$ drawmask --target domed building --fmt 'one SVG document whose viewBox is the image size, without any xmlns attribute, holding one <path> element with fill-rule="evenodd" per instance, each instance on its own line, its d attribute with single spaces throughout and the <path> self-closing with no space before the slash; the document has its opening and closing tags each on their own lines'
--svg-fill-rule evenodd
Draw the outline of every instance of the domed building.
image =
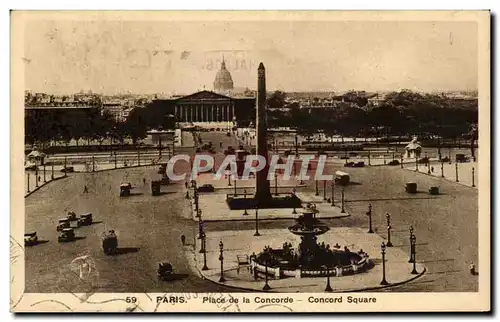
<svg viewBox="0 0 500 322">
<path fill-rule="evenodd" d="M 229 71 L 227 70 L 225 62 L 223 57 L 223 60 L 221 64 L 221 69 L 217 72 L 216 77 L 214 81 L 214 91 L 218 93 L 228 93 L 232 91 L 234 87 L 232 77 Z"/>
</svg>

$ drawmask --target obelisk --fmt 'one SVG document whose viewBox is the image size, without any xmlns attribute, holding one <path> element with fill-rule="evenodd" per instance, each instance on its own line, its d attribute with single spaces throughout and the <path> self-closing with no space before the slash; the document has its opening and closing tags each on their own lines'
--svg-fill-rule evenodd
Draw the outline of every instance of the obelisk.
<svg viewBox="0 0 500 322">
<path fill-rule="evenodd" d="M 265 167 L 261 170 L 257 172 L 256 177 L 255 198 L 257 206 L 262 207 L 266 206 L 272 198 L 270 190 L 270 184 L 267 178 L 269 169 L 267 134 L 266 98 L 266 93 L 265 70 L 263 63 L 261 62 L 258 68 L 258 77 L 256 107 L 256 128 L 257 142 L 256 151 L 257 155 L 264 157 L 266 161 Z"/>
</svg>

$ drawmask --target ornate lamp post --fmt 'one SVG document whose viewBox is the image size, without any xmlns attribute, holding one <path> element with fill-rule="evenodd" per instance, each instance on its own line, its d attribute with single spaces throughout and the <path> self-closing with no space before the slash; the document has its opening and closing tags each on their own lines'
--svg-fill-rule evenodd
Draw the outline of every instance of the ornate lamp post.
<svg viewBox="0 0 500 322">
<path fill-rule="evenodd" d="M 369 150 L 368 155 L 368 164 L 370 167 L 371 163 L 371 154 Z"/>
<path fill-rule="evenodd" d="M 92 156 L 92 172 L 95 172 L 95 156 Z"/>
<path fill-rule="evenodd" d="M 206 235 L 204 232 L 203 235 L 202 241 L 204 252 L 203 251 L 203 256 L 204 264 L 202 270 L 208 270 L 207 264 L 207 260 L 206 255 L 207 257 L 206 244 Z"/>
<path fill-rule="evenodd" d="M 30 190 L 30 174 L 29 172 L 25 173 L 27 174 L 27 191 L 29 194 Z"/>
<path fill-rule="evenodd" d="M 331 206 L 333 207 L 335 206 L 334 195 L 335 184 L 335 180 L 332 180 L 331 183 Z"/>
<path fill-rule="evenodd" d="M 297 214 L 296 208 L 295 206 L 295 202 L 294 205 L 292 214 Z M 292 192 L 293 197 L 295 197 L 296 191 L 295 187 L 294 189 L 293 187 Z"/>
<path fill-rule="evenodd" d="M 140 165 L 140 150 L 138 149 L 137 151 L 138 165 L 139 167 Z"/>
<path fill-rule="evenodd" d="M 385 261 L 386 247 L 385 243 L 383 241 L 381 245 L 382 263 L 382 280 L 380 284 L 383 285 L 387 285 L 389 284 L 386 279 Z"/>
<path fill-rule="evenodd" d="M 231 186 L 230 177 L 231 176 L 228 172 L 227 176 L 228 180 L 228 186 Z"/>
<path fill-rule="evenodd" d="M 223 248 L 224 246 L 222 240 L 221 240 L 219 244 L 220 254 L 219 259 L 221 263 L 221 272 L 219 280 L 220 283 L 224 283 L 226 281 L 224 277 L 223 264 L 224 259 L 223 254 Z"/>
<path fill-rule="evenodd" d="M 326 195 L 326 180 L 323 180 L 323 200 L 325 201 L 327 200 Z"/>
<path fill-rule="evenodd" d="M 476 168 L 472 167 L 472 187 L 475 187 L 475 169 Z"/>
<path fill-rule="evenodd" d="M 54 165 L 52 162 L 51 167 L 51 180 L 54 180 Z"/>
<path fill-rule="evenodd" d="M 237 180 L 236 182 L 237 178 L 235 174 L 234 179 L 234 197 L 236 197 L 237 193 L 237 182 L 236 184 Z"/>
<path fill-rule="evenodd" d="M 392 247 L 393 245 L 391 241 L 391 230 L 392 228 L 390 224 L 390 220 L 391 218 L 389 213 L 386 213 L 387 227 L 387 232 L 388 240 L 386 246 L 388 247 Z"/>
<path fill-rule="evenodd" d="M 35 187 L 38 187 L 38 165 L 35 165 Z"/>
<path fill-rule="evenodd" d="M 404 168 L 403 163 L 404 160 L 403 153 L 400 158 L 400 164 L 402 170 Z"/>
<path fill-rule="evenodd" d="M 459 182 L 458 173 L 458 163 L 455 163 L 456 177 L 456 182 Z"/>
<path fill-rule="evenodd" d="M 44 163 L 43 168 L 43 174 L 44 180 L 43 180 L 45 184 L 46 180 L 46 166 Z"/>
<path fill-rule="evenodd" d="M 370 203 L 368 207 L 368 212 L 365 214 L 368 216 L 369 220 L 369 228 L 368 233 L 374 233 L 374 231 L 372 229 L 372 206 Z"/>
<path fill-rule="evenodd" d="M 325 292 L 333 292 L 333 290 L 330 283 L 330 276 L 329 272 L 330 272 L 328 267 L 326 267 L 327 281 L 326 287 L 325 288 Z"/>
<path fill-rule="evenodd" d="M 427 173 L 430 174 L 431 174 L 430 163 L 430 159 L 427 163 L 428 170 Z"/>
<path fill-rule="evenodd" d="M 445 178 L 444 177 L 444 163 L 445 162 L 441 161 L 441 177 Z"/>
<path fill-rule="evenodd" d="M 386 164 L 386 156 L 384 152 L 383 156 L 383 160 L 385 166 Z"/>
<path fill-rule="evenodd" d="M 206 245 L 205 243 L 206 235 L 204 231 L 202 231 L 200 243 L 201 245 L 199 253 L 201 253 L 205 254 L 206 252 Z"/>
<path fill-rule="evenodd" d="M 199 230 L 198 239 L 201 239 L 204 232 L 204 229 L 203 224 L 204 224 L 202 219 L 200 218 L 198 222 L 199 223 L 198 226 Z"/>
<path fill-rule="evenodd" d="M 258 230 L 258 206 L 256 206 L 255 209 L 255 231 L 254 236 L 260 236 L 260 234 Z"/>
<path fill-rule="evenodd" d="M 65 169 L 64 173 L 64 177 L 68 176 L 67 175 L 67 156 L 65 156 L 64 161 L 64 171 Z"/>
<path fill-rule="evenodd" d="M 278 196 L 278 175 L 275 173 L 275 196 Z"/>
<path fill-rule="evenodd" d="M 413 254 L 413 234 L 414 230 L 413 226 L 410 226 L 409 230 L 410 234 L 409 238 L 410 242 L 410 257 L 408 262 L 411 263 L 414 261 Z"/>
<path fill-rule="evenodd" d="M 315 196 L 319 196 L 319 193 L 318 182 L 319 181 L 315 180 Z"/>
<path fill-rule="evenodd" d="M 268 270 L 270 255 L 269 253 L 266 253 L 265 258 L 265 284 L 263 288 L 264 291 L 267 291 L 271 289 L 271 288 L 268 282 Z"/>
<path fill-rule="evenodd" d="M 344 193 L 344 187 L 341 191 L 341 213 L 345 213 L 345 207 L 344 202 L 345 204 Z"/>
<path fill-rule="evenodd" d="M 246 216 L 248 215 L 247 209 L 246 196 L 247 192 L 245 188 L 244 190 L 244 205 L 245 207 L 243 215 Z"/>
<path fill-rule="evenodd" d="M 418 272 L 416 268 L 416 236 L 414 235 L 412 236 L 413 260 L 413 268 L 411 274 L 418 274 Z"/>
</svg>

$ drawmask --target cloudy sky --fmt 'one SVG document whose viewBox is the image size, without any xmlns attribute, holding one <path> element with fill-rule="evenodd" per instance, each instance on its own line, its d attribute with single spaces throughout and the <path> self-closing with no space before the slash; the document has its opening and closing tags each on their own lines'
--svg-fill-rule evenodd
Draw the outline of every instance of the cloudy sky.
<svg viewBox="0 0 500 322">
<path fill-rule="evenodd" d="M 260 60 L 266 65 L 268 90 L 280 89 L 287 91 L 340 91 L 352 89 L 372 91 L 408 88 L 423 91 L 477 89 L 478 31 L 476 22 L 442 22 L 295 21 L 206 21 L 161 21 L 93 20 L 83 21 L 61 20 L 35 20 L 27 23 L 25 30 L 25 76 L 27 89 L 38 92 L 73 93 L 82 89 L 105 93 L 131 92 L 136 93 L 189 93 L 203 88 L 212 89 L 214 78 L 223 56 L 226 61 L 236 87 L 256 88 L 256 70 Z"/>
</svg>

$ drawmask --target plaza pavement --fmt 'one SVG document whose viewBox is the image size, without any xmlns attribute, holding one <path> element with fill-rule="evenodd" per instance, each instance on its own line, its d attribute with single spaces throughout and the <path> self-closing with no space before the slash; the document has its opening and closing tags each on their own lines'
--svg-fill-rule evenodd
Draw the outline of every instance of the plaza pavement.
<svg viewBox="0 0 500 322">
<path fill-rule="evenodd" d="M 204 258 L 203 253 L 199 253 L 201 243 L 201 239 L 195 239 L 195 245 L 185 247 L 189 262 L 193 270 L 202 277 L 215 283 L 240 289 L 261 291 L 264 284 L 264 279 L 254 280 L 247 266 L 238 268 L 237 255 L 245 255 L 258 254 L 266 245 L 275 248 L 281 248 L 284 242 L 290 242 L 296 250 L 300 237 L 291 234 L 287 229 L 266 229 L 258 231 L 262 236 L 253 236 L 255 230 L 231 231 L 210 231 L 206 233 L 206 258 L 208 270 L 203 271 Z M 358 228 L 341 227 L 343 228 L 333 228 L 325 234 L 318 237 L 318 242 L 333 245 L 338 242 L 342 248 L 346 246 L 352 251 L 364 250 L 376 265 L 367 272 L 349 276 L 331 277 L 330 282 L 334 292 L 339 292 L 369 290 L 381 288 L 382 270 L 380 245 L 384 239 L 376 234 L 369 234 Z M 418 252 L 417 255 L 417 266 L 418 275 L 411 274 L 412 264 L 408 263 L 409 257 L 407 247 L 388 247 L 386 253 L 386 279 L 391 285 L 401 284 L 421 276 L 425 273 L 425 267 L 418 262 Z M 271 292 L 324 292 L 326 284 L 326 278 L 296 278 L 270 279 Z M 224 245 L 224 275 L 226 282 L 220 284 L 219 280 L 221 269 L 219 245 L 220 240 Z"/>
<path fill-rule="evenodd" d="M 423 164 L 419 164 L 418 169 L 418 173 L 427 175 L 470 187 L 478 187 L 479 174 L 477 162 L 455 163 L 451 163 L 451 164 L 447 162 L 443 163 L 443 171 L 441 171 L 441 163 L 436 161 L 430 163 L 431 170 L 429 174 L 429 167 Z M 416 172 L 416 166 L 414 163 L 405 167 L 407 170 Z M 474 185 L 473 183 L 473 179 L 472 168 L 474 168 Z M 458 178 L 457 175 L 457 169 L 458 171 Z"/>
<path fill-rule="evenodd" d="M 226 194 L 212 194 L 208 195 L 199 193 L 199 208 L 202 212 L 202 219 L 204 222 L 237 221 L 255 221 L 255 209 L 247 209 L 247 215 L 244 215 L 244 210 L 230 210 L 226 202 Z M 304 207 L 306 203 L 311 202 L 315 204 L 319 212 L 316 218 L 325 219 L 340 218 L 350 216 L 347 211 L 342 212 L 338 205 L 333 207 L 328 203 L 324 203 L 322 199 L 320 204 L 307 197 L 308 193 L 297 193 L 297 195 L 302 201 Z M 284 208 L 282 209 L 259 209 L 258 214 L 258 220 L 265 220 L 294 219 L 301 215 L 302 208 L 297 208 L 295 215 L 292 208 Z M 191 199 L 192 214 L 192 219 L 196 221 L 200 219 L 196 215 L 194 200 Z"/>
</svg>

